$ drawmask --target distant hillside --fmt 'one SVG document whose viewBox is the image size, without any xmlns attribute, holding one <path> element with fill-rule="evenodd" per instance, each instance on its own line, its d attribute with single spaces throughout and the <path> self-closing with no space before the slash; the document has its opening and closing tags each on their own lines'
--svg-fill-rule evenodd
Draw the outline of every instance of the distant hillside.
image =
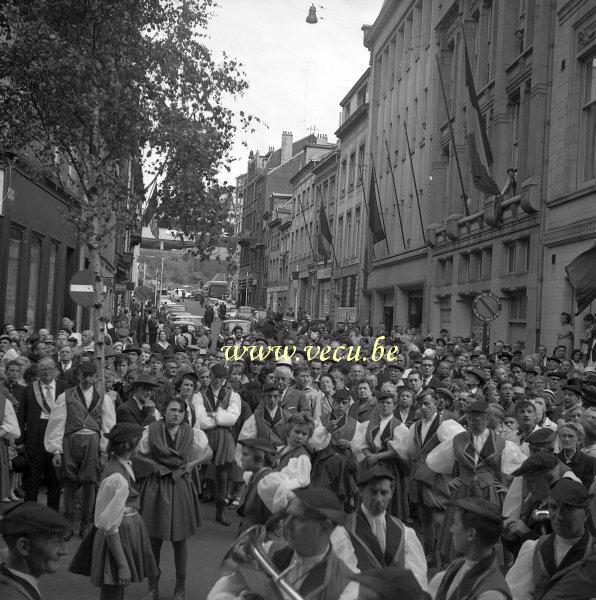
<svg viewBox="0 0 596 600">
<path fill-rule="evenodd" d="M 201 281 L 205 283 L 211 280 L 218 273 L 228 274 L 230 262 L 225 258 L 225 249 L 219 249 L 214 254 L 217 258 L 201 261 L 177 250 L 164 251 L 164 287 L 174 287 L 182 285 L 194 285 L 198 286 Z M 154 279 L 161 268 L 161 254 L 158 250 L 141 249 L 139 260 L 139 272 L 141 278 L 145 272 L 147 279 Z"/>
</svg>

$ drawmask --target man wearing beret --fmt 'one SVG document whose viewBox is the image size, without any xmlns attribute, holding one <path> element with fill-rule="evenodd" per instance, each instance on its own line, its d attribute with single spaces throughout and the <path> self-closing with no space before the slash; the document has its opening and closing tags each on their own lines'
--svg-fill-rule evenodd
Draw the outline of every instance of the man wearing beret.
<svg viewBox="0 0 596 600">
<path fill-rule="evenodd" d="M 26 502 L 6 511 L 0 520 L 0 532 L 8 549 L 6 563 L 0 564 L 0 599 L 5 600 L 41 600 L 38 584 L 41 575 L 58 572 L 60 558 L 66 554 L 65 538 L 72 529 L 72 524 L 54 510 L 34 502 Z"/>
<path fill-rule="evenodd" d="M 576 567 L 579 562 L 592 553 L 589 532 L 586 525 L 589 518 L 590 495 L 583 484 L 568 478 L 562 478 L 550 487 L 547 506 L 553 533 L 545 535 L 536 540 L 529 540 L 524 543 L 513 566 L 506 576 L 514 600 L 540 600 L 553 585 Z M 557 597 L 562 599 L 570 597 L 564 594 Z M 592 598 L 594 590 L 587 597 Z"/>
<path fill-rule="evenodd" d="M 44 439 L 45 449 L 53 455 L 52 462 L 55 468 L 60 469 L 64 485 L 64 502 L 65 516 L 69 521 L 73 521 L 75 506 L 75 493 L 81 483 L 83 494 L 81 513 L 80 533 L 83 538 L 93 517 L 92 511 L 101 471 L 107 460 L 107 439 L 101 434 L 109 432 L 116 422 L 113 399 L 107 394 L 101 397 L 95 386 L 96 366 L 91 362 L 80 364 L 78 375 L 79 384 L 75 387 L 68 389 L 59 396 L 50 416 Z"/>
<path fill-rule="evenodd" d="M 263 546 L 277 572 L 283 574 L 281 578 L 295 590 L 306 600 L 358 600 L 358 584 L 351 580 L 352 572 L 339 556 L 332 549 L 330 541 L 331 534 L 336 526 L 345 523 L 345 515 L 338 499 L 332 492 L 316 488 L 294 490 L 295 497 L 291 501 L 287 509 L 287 516 L 284 522 L 284 532 L 286 540 L 279 542 L 266 542 Z M 251 571 L 250 576 L 245 577 L 235 564 L 230 564 L 229 573 L 218 580 L 208 595 L 207 600 L 229 600 L 240 596 L 245 597 L 255 594 L 272 597 L 262 591 L 271 587 L 270 579 L 260 575 L 257 571 Z"/>
<path fill-rule="evenodd" d="M 507 583 L 500 570 L 495 548 L 500 539 L 503 527 L 501 513 L 499 507 L 490 501 L 479 498 L 457 500 L 451 505 L 456 509 L 450 531 L 456 551 L 463 556 L 452 562 L 445 571 L 440 572 L 430 581 L 429 590 L 434 600 L 511 600 L 512 597 Z"/>
<path fill-rule="evenodd" d="M 241 451 L 241 468 L 250 475 L 245 487 L 237 512 L 242 519 L 240 533 L 255 525 L 264 525 L 272 514 L 259 494 L 258 486 L 263 477 L 272 471 L 271 467 L 278 449 L 267 439 L 259 437 L 240 441 Z"/>
<path fill-rule="evenodd" d="M 349 537 L 345 542 L 353 547 L 358 563 L 361 572 L 393 566 L 407 569 L 411 571 L 422 589 L 427 590 L 427 567 L 423 548 L 414 530 L 404 525 L 402 521 L 386 512 L 395 489 L 395 476 L 379 464 L 367 469 L 362 469 L 358 476 L 358 484 L 361 496 L 361 504 L 357 510 L 349 515 L 345 528 Z M 335 546 L 344 533 L 341 527 L 331 536 Z"/>
</svg>

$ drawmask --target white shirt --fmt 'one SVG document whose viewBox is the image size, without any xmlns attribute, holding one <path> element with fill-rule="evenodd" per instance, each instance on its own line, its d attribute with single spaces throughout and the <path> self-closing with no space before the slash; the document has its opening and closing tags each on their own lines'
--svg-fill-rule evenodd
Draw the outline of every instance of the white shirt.
<svg viewBox="0 0 596 600">
<path fill-rule="evenodd" d="M 40 381 L 41 388 L 43 397 L 46 401 L 51 410 L 56 406 L 57 400 L 55 395 L 56 387 L 56 382 L 54 379 L 49 383 L 44 383 Z"/>
<path fill-rule="evenodd" d="M 471 440 L 475 451 L 474 454 L 474 461 L 476 465 L 478 462 L 480 453 L 490 434 L 488 427 L 479 435 L 471 435 Z"/>
<path fill-rule="evenodd" d="M 506 581 L 510 588 L 512 594 L 513 600 L 533 600 L 534 596 L 534 587 L 533 566 L 534 556 L 538 540 L 528 540 L 522 546 L 514 564 L 506 575 Z M 554 550 L 555 556 L 555 562 L 557 566 L 559 565 L 572 546 L 577 543 L 580 539 L 572 539 L 568 540 L 555 536 Z"/>
<path fill-rule="evenodd" d="M 383 553 L 386 551 L 386 526 L 385 511 L 379 515 L 373 515 L 362 503 L 361 507 L 364 514 L 369 523 L 370 526 L 373 533 L 377 539 Z"/>
<path fill-rule="evenodd" d="M 425 440 L 428 432 L 435 419 L 437 415 L 436 416 L 436 412 L 431 419 L 427 420 L 422 419 L 421 436 L 421 443 L 424 443 Z"/>
<path fill-rule="evenodd" d="M 389 415 L 388 417 L 381 418 L 379 424 L 379 429 L 377 434 L 373 440 L 373 442 L 376 448 L 379 449 L 382 447 L 382 441 L 381 436 L 384 431 L 386 427 L 393 417 L 393 415 Z"/>
<path fill-rule="evenodd" d="M 69 370 L 72 366 L 72 361 L 68 361 L 70 362 L 61 362 L 61 366 L 63 371 L 65 371 Z"/>
</svg>

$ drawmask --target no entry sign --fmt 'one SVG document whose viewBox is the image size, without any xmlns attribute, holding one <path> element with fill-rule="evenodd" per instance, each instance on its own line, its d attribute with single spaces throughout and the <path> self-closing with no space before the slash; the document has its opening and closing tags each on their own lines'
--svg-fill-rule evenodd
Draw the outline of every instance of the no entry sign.
<svg viewBox="0 0 596 600">
<path fill-rule="evenodd" d="M 502 308 L 502 302 L 498 296 L 490 292 L 486 292 L 476 295 L 472 302 L 472 310 L 477 318 L 484 322 L 489 322 L 495 320 L 501 314 Z"/>
<path fill-rule="evenodd" d="M 93 306 L 94 302 L 94 289 L 95 275 L 92 270 L 86 269 L 78 272 L 71 278 L 69 288 L 69 294 L 72 300 L 77 304 L 85 308 L 89 308 Z M 103 291 L 103 298 L 107 292 L 107 288 L 104 284 Z"/>
</svg>

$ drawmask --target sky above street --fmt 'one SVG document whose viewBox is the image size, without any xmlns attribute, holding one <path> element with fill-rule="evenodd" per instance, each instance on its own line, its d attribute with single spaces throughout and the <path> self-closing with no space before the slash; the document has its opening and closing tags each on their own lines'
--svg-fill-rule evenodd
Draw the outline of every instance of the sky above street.
<svg viewBox="0 0 596 600">
<path fill-rule="evenodd" d="M 382 0 L 323 0 L 320 4 L 315 2 L 319 23 L 312 25 L 305 22 L 312 0 L 220 0 L 209 27 L 207 44 L 217 57 L 223 52 L 242 63 L 250 87 L 239 101 L 234 103 L 235 111 L 243 110 L 260 118 L 264 124 L 257 124 L 253 134 L 239 132 L 234 148 L 231 172 L 221 177 L 235 184 L 235 177 L 246 171 L 246 163 L 250 149 L 264 153 L 271 146 L 280 147 L 282 131 L 292 131 L 295 140 L 308 134 L 313 127 L 317 133 L 327 134 L 330 141 L 335 141 L 334 132 L 339 124 L 339 102 L 368 66 L 369 54 L 363 44 L 362 24 L 372 24 L 382 5 Z M 242 145 L 244 140 L 248 147 Z"/>
</svg>

